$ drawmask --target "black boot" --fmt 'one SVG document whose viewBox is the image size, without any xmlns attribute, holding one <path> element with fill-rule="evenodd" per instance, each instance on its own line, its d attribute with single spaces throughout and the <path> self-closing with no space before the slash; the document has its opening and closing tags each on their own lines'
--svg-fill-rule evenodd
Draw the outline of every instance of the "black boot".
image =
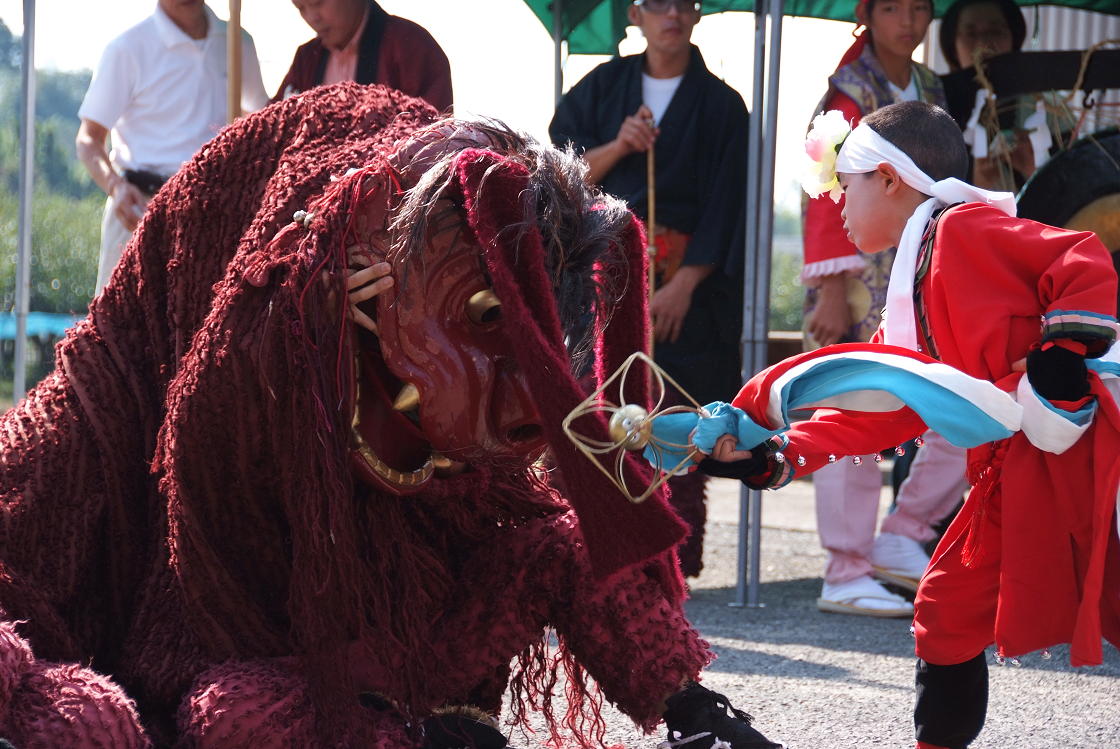
<svg viewBox="0 0 1120 749">
<path fill-rule="evenodd" d="M 770 741 L 758 731 L 751 726 L 752 717 L 745 712 L 732 707 L 725 696 L 715 693 L 694 682 L 689 682 L 686 687 L 666 700 L 667 709 L 663 716 L 667 726 L 669 742 L 685 749 L 710 749 L 718 741 L 726 742 L 733 749 L 782 749 L 781 745 Z"/>
<path fill-rule="evenodd" d="M 964 749 L 977 737 L 984 724 L 988 697 L 988 673 L 985 652 L 961 664 L 938 666 L 918 659 L 916 667 L 916 703 L 914 715 L 916 738 L 920 741 L 953 749 Z"/>
</svg>

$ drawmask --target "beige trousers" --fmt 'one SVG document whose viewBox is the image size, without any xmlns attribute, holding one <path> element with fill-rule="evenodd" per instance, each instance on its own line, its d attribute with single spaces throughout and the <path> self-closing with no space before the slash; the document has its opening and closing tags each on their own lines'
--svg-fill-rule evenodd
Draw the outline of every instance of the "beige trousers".
<svg viewBox="0 0 1120 749">
<path fill-rule="evenodd" d="M 109 280 L 122 255 L 124 249 L 131 237 L 131 233 L 121 222 L 115 214 L 115 200 L 111 196 L 107 198 L 101 226 L 101 243 L 99 256 L 95 296 L 99 294 Z"/>
</svg>

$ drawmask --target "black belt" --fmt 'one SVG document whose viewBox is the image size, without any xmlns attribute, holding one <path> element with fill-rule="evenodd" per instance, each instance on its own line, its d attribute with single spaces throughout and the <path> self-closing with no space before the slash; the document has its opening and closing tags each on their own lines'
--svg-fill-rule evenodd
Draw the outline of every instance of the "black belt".
<svg viewBox="0 0 1120 749">
<path fill-rule="evenodd" d="M 149 197 L 154 196 L 165 183 L 168 178 L 154 172 L 143 170 L 125 169 L 123 175 L 128 182 L 136 187 L 143 193 Z"/>
</svg>

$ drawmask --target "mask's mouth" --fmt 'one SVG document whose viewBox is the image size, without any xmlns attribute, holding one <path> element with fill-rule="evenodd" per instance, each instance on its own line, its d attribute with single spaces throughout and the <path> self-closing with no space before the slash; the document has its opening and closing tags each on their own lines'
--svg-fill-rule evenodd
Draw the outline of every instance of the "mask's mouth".
<svg viewBox="0 0 1120 749">
<path fill-rule="evenodd" d="M 356 341 L 353 406 L 351 433 L 351 465 L 357 477 L 366 483 L 396 494 L 409 494 L 420 490 L 434 476 L 437 466 L 446 470 L 450 462 L 435 454 L 419 428 L 416 418 L 416 409 L 398 410 L 393 406 L 400 401 L 405 385 L 392 375 L 379 356 Z"/>
<path fill-rule="evenodd" d="M 437 452 L 422 430 L 419 421 L 419 391 L 412 385 L 397 378 L 389 369 L 371 341 L 356 340 L 354 381 L 355 387 L 351 435 L 351 466 L 357 478 L 363 482 L 398 495 L 411 494 L 422 490 L 433 477 L 447 477 L 461 472 L 469 462 L 518 461 L 530 458 L 545 449 L 547 441 L 535 410 L 528 414 L 524 408 L 510 420 L 508 414 L 501 427 L 499 443 L 483 450 L 480 446 Z M 504 421 L 495 416 L 496 424 Z"/>
<path fill-rule="evenodd" d="M 506 441 L 516 448 L 524 446 L 531 448 L 543 441 L 543 430 L 540 424 L 530 423 L 517 426 L 508 430 L 506 434 Z"/>
</svg>

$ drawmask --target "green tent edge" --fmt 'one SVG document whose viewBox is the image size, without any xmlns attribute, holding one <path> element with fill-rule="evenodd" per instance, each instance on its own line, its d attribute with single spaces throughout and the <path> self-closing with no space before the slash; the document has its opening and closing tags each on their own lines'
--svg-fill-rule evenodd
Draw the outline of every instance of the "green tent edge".
<svg viewBox="0 0 1120 749">
<path fill-rule="evenodd" d="M 616 55 L 619 41 L 625 37 L 627 0 L 561 0 L 563 8 L 561 22 L 562 38 L 568 41 L 568 54 Z M 788 17 L 804 17 L 853 22 L 855 4 L 854 0 L 785 0 L 784 15 Z M 1120 16 L 1120 0 L 1052 0 L 1048 3 L 1028 1 L 1017 3 L 1024 8 L 1044 5 L 1065 7 Z M 703 11 L 704 15 L 729 11 L 750 12 L 755 8 L 755 0 L 704 0 Z M 551 35 L 553 27 L 552 0 L 524 0 Z M 952 0 L 934 0 L 935 15 L 940 16 L 950 4 Z"/>
</svg>

